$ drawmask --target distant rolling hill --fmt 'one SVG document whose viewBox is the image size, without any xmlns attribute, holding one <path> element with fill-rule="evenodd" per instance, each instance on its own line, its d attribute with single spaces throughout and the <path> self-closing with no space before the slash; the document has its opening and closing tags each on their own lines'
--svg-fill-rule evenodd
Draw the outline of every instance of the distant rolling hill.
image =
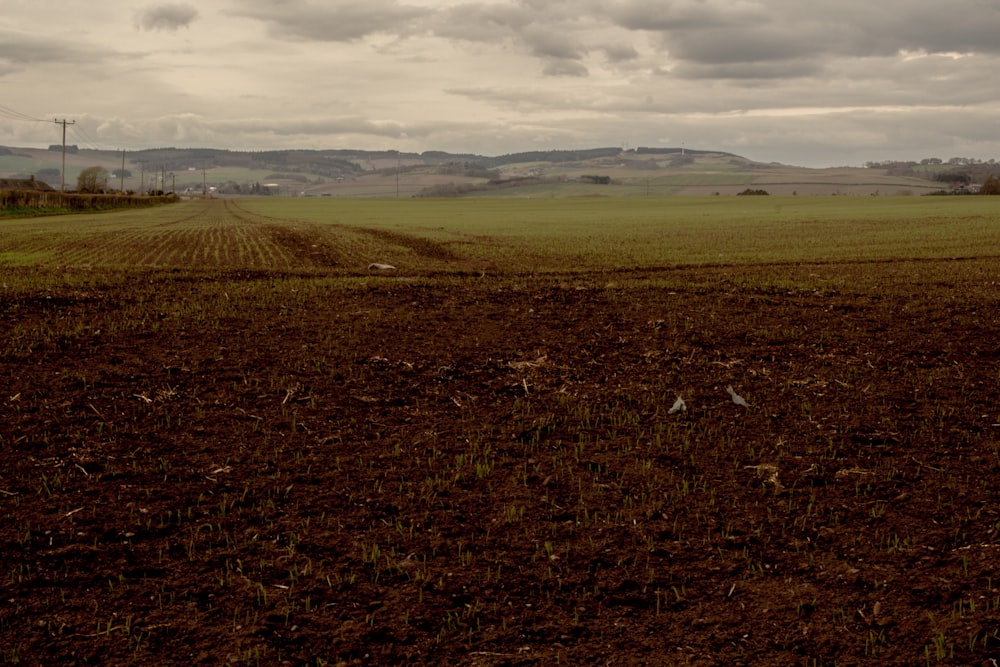
<svg viewBox="0 0 1000 667">
<path fill-rule="evenodd" d="M 72 148 L 66 153 L 66 189 L 75 187 L 77 175 L 86 167 L 102 166 L 109 172 L 108 187 L 134 191 L 160 189 L 199 195 L 204 190 L 227 195 L 265 195 L 387 197 L 437 196 L 442 197 L 731 196 L 750 189 L 777 195 L 917 195 L 942 190 L 943 183 L 914 176 L 893 175 L 887 168 L 844 168 L 814 169 L 757 162 L 726 152 L 677 148 L 554 150 L 487 156 L 430 151 L 418 154 L 389 151 L 340 150 L 289 150 L 252 152 L 211 149 L 164 148 L 125 152 L 122 178 L 123 153 Z M 58 188 L 62 175 L 61 150 L 0 147 L 0 178 L 39 178 Z"/>
</svg>

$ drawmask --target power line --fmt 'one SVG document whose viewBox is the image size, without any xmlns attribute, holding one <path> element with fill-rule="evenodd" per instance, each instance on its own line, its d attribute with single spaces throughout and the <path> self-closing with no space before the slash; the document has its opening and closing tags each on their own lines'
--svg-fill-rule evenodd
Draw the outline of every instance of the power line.
<svg viewBox="0 0 1000 667">
<path fill-rule="evenodd" d="M 50 120 L 37 118 L 10 108 L 0 104 L 0 117 L 15 120 L 27 122 L 52 122 Z M 95 140 L 80 126 L 76 126 L 71 128 L 73 134 L 77 137 L 90 148 L 96 150 L 102 150 Z M 73 123 L 67 123 L 67 125 L 73 125 Z M 61 122 L 57 120 L 57 124 Z"/>
<path fill-rule="evenodd" d="M 10 119 L 29 122 L 48 122 L 48 120 L 36 118 L 12 109 L 3 105 L 0 105 L 0 116 Z"/>
<path fill-rule="evenodd" d="M 83 130 L 82 126 L 75 126 L 71 128 L 72 133 L 90 148 L 94 150 L 102 150 L 90 136 Z"/>
</svg>

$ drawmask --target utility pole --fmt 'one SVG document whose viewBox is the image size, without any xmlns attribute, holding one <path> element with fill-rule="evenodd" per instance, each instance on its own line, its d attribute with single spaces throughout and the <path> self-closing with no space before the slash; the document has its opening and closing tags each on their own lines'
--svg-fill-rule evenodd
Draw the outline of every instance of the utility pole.
<svg viewBox="0 0 1000 667">
<path fill-rule="evenodd" d="M 120 174 L 120 191 L 124 194 L 124 182 L 125 160 L 125 148 L 122 151 L 122 164 Z"/>
<path fill-rule="evenodd" d="M 54 119 L 54 123 L 62 125 L 62 161 L 61 184 L 60 192 L 65 192 L 65 164 L 66 142 L 66 126 L 75 124 L 76 121 L 68 121 L 64 118 L 63 120 Z"/>
<path fill-rule="evenodd" d="M 139 194 L 140 196 L 144 195 L 144 166 L 147 160 L 137 160 L 140 164 L 140 185 Z"/>
</svg>

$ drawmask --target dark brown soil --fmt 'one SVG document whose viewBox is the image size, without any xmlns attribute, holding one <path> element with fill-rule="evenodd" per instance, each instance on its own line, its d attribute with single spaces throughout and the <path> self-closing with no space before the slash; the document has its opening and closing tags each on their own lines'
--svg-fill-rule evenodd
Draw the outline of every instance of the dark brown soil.
<svg viewBox="0 0 1000 667">
<path fill-rule="evenodd" d="M 354 279 L 162 274 L 67 279 L 65 288 L 0 293 L 0 664 L 75 665 L 555 665 L 995 665 L 1000 656 L 1000 296 L 989 266 L 925 265 L 727 268 L 573 277 Z M 855 289 L 816 289 L 816 273 L 858 275 Z M 679 395 L 688 409 L 668 414 Z M 750 404 L 734 404 L 728 386 Z"/>
</svg>

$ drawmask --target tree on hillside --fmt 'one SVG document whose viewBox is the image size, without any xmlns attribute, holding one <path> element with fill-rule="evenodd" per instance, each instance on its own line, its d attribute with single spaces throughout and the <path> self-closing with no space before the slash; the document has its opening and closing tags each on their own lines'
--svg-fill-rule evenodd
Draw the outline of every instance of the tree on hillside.
<svg viewBox="0 0 1000 667">
<path fill-rule="evenodd" d="M 96 193 L 105 190 L 107 186 L 108 173 L 105 168 L 98 166 L 83 169 L 78 177 L 77 184 L 77 191 L 84 193 Z"/>
<path fill-rule="evenodd" d="M 991 175 L 984 183 L 980 191 L 981 194 L 996 195 L 1000 194 L 1000 178 Z"/>
</svg>

